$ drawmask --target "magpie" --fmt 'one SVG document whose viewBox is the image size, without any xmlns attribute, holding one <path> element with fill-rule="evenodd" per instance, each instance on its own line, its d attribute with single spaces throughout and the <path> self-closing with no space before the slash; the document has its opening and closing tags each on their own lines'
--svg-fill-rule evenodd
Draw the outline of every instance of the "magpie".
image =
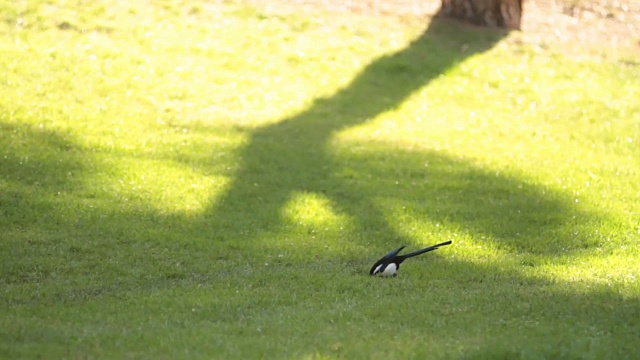
<svg viewBox="0 0 640 360">
<path fill-rule="evenodd" d="M 438 249 L 441 246 L 452 244 L 452 241 L 447 241 L 415 251 L 405 255 L 397 255 L 406 246 L 403 246 L 395 250 L 390 252 L 376 262 L 372 267 L 370 271 L 370 275 L 391 276 L 396 276 L 401 263 L 408 258 L 412 257 L 431 251 Z"/>
</svg>

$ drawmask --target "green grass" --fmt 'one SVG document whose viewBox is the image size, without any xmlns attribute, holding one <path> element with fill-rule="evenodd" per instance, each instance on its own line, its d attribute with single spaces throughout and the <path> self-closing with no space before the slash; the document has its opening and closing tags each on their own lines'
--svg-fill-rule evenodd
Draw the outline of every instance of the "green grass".
<svg viewBox="0 0 640 360">
<path fill-rule="evenodd" d="M 637 358 L 640 341 L 640 82 L 638 58 L 564 55 L 561 48 L 533 46 L 498 31 L 464 27 L 456 23 L 371 15 L 256 8 L 233 1 L 59 1 L 0 1 L 0 354 L 2 358 L 393 358 L 533 359 L 550 358 L 612 359 Z M 403 244 L 414 249 L 450 238 L 454 244 L 405 263 L 397 279 L 369 278 L 368 269 L 382 254 Z"/>
</svg>

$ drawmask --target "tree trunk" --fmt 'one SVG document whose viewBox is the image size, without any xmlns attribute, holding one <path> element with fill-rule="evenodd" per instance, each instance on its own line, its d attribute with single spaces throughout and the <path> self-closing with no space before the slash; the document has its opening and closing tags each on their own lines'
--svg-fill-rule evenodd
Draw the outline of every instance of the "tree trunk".
<svg viewBox="0 0 640 360">
<path fill-rule="evenodd" d="M 442 5 L 440 11 L 441 14 L 459 19 L 480 25 L 497 26 L 512 29 L 520 29 L 522 12 L 522 4 L 524 0 L 442 0 Z"/>
</svg>

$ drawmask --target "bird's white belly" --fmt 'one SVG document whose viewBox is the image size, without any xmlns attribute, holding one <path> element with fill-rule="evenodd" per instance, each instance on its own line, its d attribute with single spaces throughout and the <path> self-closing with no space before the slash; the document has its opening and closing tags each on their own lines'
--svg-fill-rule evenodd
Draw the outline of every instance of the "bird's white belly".
<svg viewBox="0 0 640 360">
<path fill-rule="evenodd" d="M 397 267 L 395 263 L 390 263 L 392 264 L 388 264 L 386 268 L 381 272 L 379 274 L 382 276 L 391 276 L 395 275 L 397 271 Z"/>
</svg>

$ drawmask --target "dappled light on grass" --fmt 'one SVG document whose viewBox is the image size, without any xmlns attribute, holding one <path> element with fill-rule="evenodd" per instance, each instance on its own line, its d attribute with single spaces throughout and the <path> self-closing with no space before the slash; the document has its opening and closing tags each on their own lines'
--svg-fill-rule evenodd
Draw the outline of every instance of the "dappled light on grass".
<svg viewBox="0 0 640 360">
<path fill-rule="evenodd" d="M 539 269 L 535 269 L 531 275 L 560 283 L 567 283 L 577 291 L 587 293 L 595 288 L 605 288 L 627 299 L 638 301 L 640 297 L 640 283 L 637 278 L 636 265 L 634 259 L 638 255 L 636 250 L 627 251 L 623 249 L 615 249 L 605 254 L 601 253 L 580 255 L 565 258 L 563 262 L 543 264 Z"/>
<path fill-rule="evenodd" d="M 594 215 L 590 210 L 576 205 L 572 198 L 555 189 L 538 184 L 522 176 L 486 167 L 478 167 L 475 162 L 433 151 L 407 150 L 393 146 L 390 153 L 387 146 L 375 143 L 348 142 L 348 145 L 335 146 L 333 152 L 337 169 L 350 169 L 345 174 L 349 179 L 348 183 L 360 184 L 361 190 L 355 185 L 349 193 L 355 195 L 361 191 L 370 194 L 372 204 L 398 233 L 410 234 L 405 241 L 424 243 L 421 238 L 438 236 L 441 231 L 471 235 L 475 241 L 512 252 L 537 255 L 564 254 L 598 246 L 604 236 L 585 236 L 583 229 L 591 223 L 598 223 L 599 216 Z"/>
<path fill-rule="evenodd" d="M 282 208 L 282 215 L 285 221 L 289 222 L 297 227 L 305 228 L 309 233 L 322 232 L 333 232 L 343 227 L 348 223 L 348 219 L 343 215 L 336 213 L 335 209 L 330 200 L 321 195 L 310 193 L 293 193 L 290 201 Z"/>
<path fill-rule="evenodd" d="M 202 213 L 207 206 L 224 192 L 230 182 L 230 178 L 226 176 L 207 176 L 191 169 L 183 164 L 174 162 L 137 159 L 121 158 L 116 165 L 112 163 L 109 176 L 113 178 L 112 196 L 153 207 L 160 214 L 180 214 L 186 216 Z"/>
</svg>

